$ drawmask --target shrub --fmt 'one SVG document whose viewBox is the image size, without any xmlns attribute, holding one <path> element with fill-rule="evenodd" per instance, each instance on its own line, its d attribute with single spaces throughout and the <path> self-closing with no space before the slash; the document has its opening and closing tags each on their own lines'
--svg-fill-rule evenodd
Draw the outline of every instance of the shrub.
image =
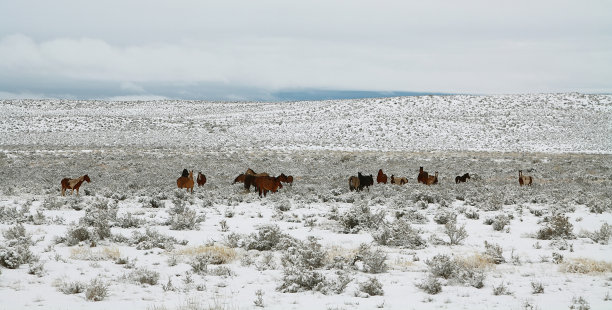
<svg viewBox="0 0 612 310">
<path fill-rule="evenodd" d="M 116 204 L 110 203 L 106 200 L 97 200 L 91 205 L 85 208 L 85 216 L 80 219 L 80 223 L 83 225 L 88 226 L 93 228 L 93 235 L 99 240 L 103 240 L 110 237 L 111 233 L 110 229 L 114 221 L 116 221 L 117 211 L 118 210 Z"/>
<path fill-rule="evenodd" d="M 234 249 L 218 245 L 213 245 L 211 246 L 201 246 L 184 248 L 176 252 L 176 254 L 183 255 L 188 255 L 193 256 L 200 255 L 204 255 L 208 257 L 208 263 L 216 265 L 219 264 L 224 264 L 228 263 L 232 261 L 236 258 L 236 252 Z"/>
<path fill-rule="evenodd" d="M 320 245 L 315 237 L 309 236 L 306 242 L 298 242 L 295 246 L 289 247 L 281 258 L 281 262 L 284 267 L 296 265 L 305 268 L 315 269 L 323 266 L 326 253 L 322 250 Z"/>
<path fill-rule="evenodd" d="M 392 225 L 384 225 L 372 234 L 373 239 L 380 245 L 395 246 L 413 249 L 421 249 L 426 247 L 426 241 L 420 236 L 418 231 L 412 228 L 408 222 L 404 220 L 396 220 Z"/>
<path fill-rule="evenodd" d="M 365 244 L 361 244 L 356 254 L 354 261 L 356 262 L 360 262 L 364 265 L 362 267 L 364 272 L 371 273 L 382 273 L 387 271 L 388 266 L 385 262 L 387 255 L 383 250 L 378 248 L 372 249 L 369 245 Z"/>
<path fill-rule="evenodd" d="M 532 294 L 539 294 L 544 293 L 544 287 L 542 283 L 540 282 L 533 282 L 532 280 L 531 284 L 532 290 Z"/>
<path fill-rule="evenodd" d="M 445 254 L 437 254 L 431 260 L 426 260 L 426 264 L 428 265 L 430 273 L 436 277 L 441 277 L 445 279 L 449 279 L 456 271 L 458 267 L 455 261 L 449 256 Z"/>
<path fill-rule="evenodd" d="M 35 275 L 39 277 L 43 277 L 45 274 L 44 263 L 39 261 L 37 262 L 31 262 L 29 263 L 28 274 Z"/>
<path fill-rule="evenodd" d="M 12 248 L 0 248 L 0 265 L 6 268 L 11 269 L 15 269 L 19 267 L 22 263 L 22 258 L 18 251 Z"/>
<path fill-rule="evenodd" d="M 317 291 L 322 291 L 325 286 L 325 277 L 319 272 L 296 266 L 291 266 L 284 268 L 283 273 L 282 284 L 276 289 L 279 291 L 285 293 L 293 293 L 312 290 Z"/>
<path fill-rule="evenodd" d="M 109 285 L 98 278 L 94 278 L 90 283 L 87 288 L 85 293 L 86 297 L 87 300 L 96 301 L 100 301 L 107 297 L 108 295 L 108 287 Z"/>
<path fill-rule="evenodd" d="M 569 239 L 573 238 L 573 225 L 569 221 L 568 217 L 561 215 L 554 215 L 550 220 L 544 228 L 540 229 L 537 233 L 537 239 L 548 240 L 560 238 L 565 239 Z"/>
<path fill-rule="evenodd" d="M 456 219 L 457 215 L 454 213 L 444 209 L 440 210 L 438 210 L 438 211 L 434 216 L 434 221 L 438 224 L 445 224 L 449 222 L 450 221 L 456 221 Z"/>
<path fill-rule="evenodd" d="M 512 295 L 512 292 L 509 291 L 507 286 L 502 282 L 501 282 L 499 286 L 493 286 L 493 295 L 497 296 L 500 295 Z"/>
<path fill-rule="evenodd" d="M 155 230 L 147 228 L 145 233 L 143 234 L 137 231 L 134 231 L 130 240 L 129 241 L 131 245 L 136 245 L 136 249 L 143 250 L 151 249 L 157 247 L 163 249 L 171 250 L 178 241 L 174 237 L 162 235 L 162 234 Z M 180 242 L 185 244 L 186 242 Z"/>
<path fill-rule="evenodd" d="M 117 225 L 122 228 L 139 228 L 144 222 L 144 220 L 133 216 L 132 213 L 127 213 L 123 216 L 117 218 Z"/>
<path fill-rule="evenodd" d="M 563 262 L 560 267 L 560 271 L 570 273 L 579 273 L 583 274 L 592 273 L 599 273 L 612 272 L 612 263 L 585 258 L 576 258 Z"/>
<path fill-rule="evenodd" d="M 356 233 L 363 229 L 372 228 L 376 228 L 382 221 L 384 217 L 384 212 L 380 212 L 375 214 L 372 213 L 369 206 L 365 203 L 361 203 L 357 204 L 354 204 L 351 209 L 344 213 L 340 218 L 340 222 L 342 229 L 343 233 Z"/>
<path fill-rule="evenodd" d="M 449 245 L 457 245 L 462 243 L 468 236 L 467 232 L 465 229 L 465 225 L 458 227 L 456 221 L 450 221 L 444 225 L 444 232 L 449 238 Z"/>
<path fill-rule="evenodd" d="M 59 286 L 58 290 L 65 294 L 78 294 L 85 291 L 86 290 L 86 286 L 84 283 L 77 281 L 70 282 L 66 282 L 62 281 Z"/>
<path fill-rule="evenodd" d="M 505 259 L 502 254 L 502 249 L 500 245 L 496 244 L 492 244 L 485 241 L 485 251 L 484 255 L 489 258 L 492 263 L 496 264 L 500 264 L 505 262 Z"/>
<path fill-rule="evenodd" d="M 417 284 L 416 285 L 416 286 L 424 291 L 429 294 L 434 295 L 439 293 L 442 291 L 442 287 L 440 282 L 439 282 L 437 278 L 430 276 L 426 277 L 421 283 Z"/>
<path fill-rule="evenodd" d="M 377 278 L 373 277 L 372 277 L 367 280 L 363 282 L 359 282 L 358 287 L 359 285 L 359 291 L 364 293 L 370 296 L 380 296 L 384 295 L 384 291 L 383 290 L 382 285 L 378 280 Z"/>
<path fill-rule="evenodd" d="M 183 203 L 179 203 L 169 210 L 171 217 L 169 222 L 171 230 L 192 230 L 196 229 L 198 224 L 204 220 L 197 217 L 197 212 L 186 207 Z"/>
<path fill-rule="evenodd" d="M 154 271 L 144 268 L 138 268 L 130 273 L 129 278 L 134 281 L 138 282 L 142 284 L 156 285 L 158 282 L 160 276 L 159 272 Z"/>
<path fill-rule="evenodd" d="M 296 244 L 297 240 L 289 235 L 282 233 L 277 225 L 265 225 L 258 228 L 258 232 L 250 234 L 246 239 L 245 244 L 245 248 L 249 250 L 253 249 L 261 251 L 286 249 L 291 246 Z"/>
<path fill-rule="evenodd" d="M 569 308 L 571 310 L 590 310 L 590 306 L 588 302 L 582 297 L 581 296 L 577 298 L 575 297 L 572 298 L 572 303 Z"/>
<path fill-rule="evenodd" d="M 192 259 L 189 264 L 191 265 L 193 272 L 197 273 L 198 274 L 205 274 L 208 272 L 208 268 L 209 260 L 210 259 L 209 255 L 203 254 L 199 254 L 192 258 Z"/>
<path fill-rule="evenodd" d="M 500 231 L 504 229 L 504 227 L 510 223 L 510 220 L 508 216 L 504 215 L 497 215 L 494 219 L 492 225 L 492 226 L 495 231 Z"/>
<path fill-rule="evenodd" d="M 477 211 L 473 210 L 469 211 L 466 211 L 465 213 L 465 217 L 469 219 L 473 219 L 475 220 L 479 219 L 479 213 Z"/>
<path fill-rule="evenodd" d="M 90 240 L 91 236 L 91 235 L 87 227 L 81 226 L 70 225 L 67 230 L 66 235 L 64 238 L 66 245 L 71 246 L 75 245 L 83 241 Z"/>
<path fill-rule="evenodd" d="M 589 234 L 589 238 L 593 240 L 595 242 L 602 244 L 607 245 L 611 235 L 612 235 L 612 228 L 609 224 L 605 223 L 604 223 L 599 230 L 594 231 L 594 232 Z"/>
</svg>

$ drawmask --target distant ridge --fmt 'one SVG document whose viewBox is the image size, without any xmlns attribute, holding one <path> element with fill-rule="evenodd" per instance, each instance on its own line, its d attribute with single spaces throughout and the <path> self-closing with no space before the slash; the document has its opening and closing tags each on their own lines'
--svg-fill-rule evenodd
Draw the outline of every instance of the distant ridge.
<svg viewBox="0 0 612 310">
<path fill-rule="evenodd" d="M 302 90 L 283 90 L 272 93 L 273 100 L 278 101 L 316 101 L 323 100 L 346 99 L 378 98 L 391 97 L 414 96 L 439 95 L 453 95 L 450 93 L 428 92 L 416 92 L 394 91 L 361 91 L 339 90 L 304 89 Z"/>
</svg>

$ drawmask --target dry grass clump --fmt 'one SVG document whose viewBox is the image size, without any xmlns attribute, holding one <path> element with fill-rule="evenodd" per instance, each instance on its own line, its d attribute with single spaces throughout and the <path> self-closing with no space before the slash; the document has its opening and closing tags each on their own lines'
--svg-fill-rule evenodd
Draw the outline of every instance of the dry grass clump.
<svg viewBox="0 0 612 310">
<path fill-rule="evenodd" d="M 121 256 L 120 250 L 116 247 L 104 247 L 100 249 L 95 251 L 88 247 L 77 247 L 71 249 L 70 258 L 78 260 L 99 261 L 104 260 L 118 260 Z"/>
<path fill-rule="evenodd" d="M 475 255 L 464 257 L 456 257 L 455 260 L 460 266 L 471 269 L 486 270 L 490 270 L 495 268 L 495 265 L 493 259 L 487 255 L 485 255 L 478 253 L 473 254 Z"/>
<path fill-rule="evenodd" d="M 208 263 L 213 264 L 225 264 L 230 262 L 236 259 L 237 253 L 235 249 L 227 247 L 221 245 L 217 245 L 207 246 L 202 245 L 198 246 L 186 247 L 182 249 L 175 251 L 176 256 L 177 255 L 195 257 L 195 256 L 202 255 L 208 257 Z"/>
<path fill-rule="evenodd" d="M 598 261 L 593 259 L 587 258 L 576 258 L 564 262 L 561 264 L 560 269 L 561 272 L 574 273 L 580 273 L 584 274 L 591 273 L 595 273 L 612 272 L 612 263 L 604 261 Z"/>
</svg>

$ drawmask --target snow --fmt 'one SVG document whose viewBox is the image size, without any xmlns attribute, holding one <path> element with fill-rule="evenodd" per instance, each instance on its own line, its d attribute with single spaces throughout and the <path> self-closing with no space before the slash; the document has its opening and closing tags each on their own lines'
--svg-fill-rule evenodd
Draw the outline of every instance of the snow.
<svg viewBox="0 0 612 310">
<path fill-rule="evenodd" d="M 0 101 L 0 211 L 24 209 L 21 220 L 34 243 L 30 249 L 45 263 L 43 276 L 28 274 L 28 263 L 16 269 L 0 268 L 0 309 L 255 309 L 256 290 L 262 289 L 265 309 L 529 309 L 568 309 L 574 297 L 584 297 L 592 309 L 611 309 L 612 271 L 578 274 L 565 272 L 551 260 L 553 252 L 561 254 L 565 263 L 581 257 L 611 263 L 612 245 L 591 240 L 589 234 L 612 222 L 610 195 L 612 191 L 612 96 L 572 94 L 532 94 L 495 96 L 437 96 L 285 103 L 170 101 L 115 102 L 55 100 L 30 100 Z M 349 272 L 353 279 L 342 294 L 313 292 L 283 293 L 276 290 L 283 278 L 282 251 L 273 251 L 276 266 L 270 269 L 256 267 L 265 252 L 235 248 L 237 258 L 224 265 L 235 275 L 225 276 L 191 274 L 190 256 L 177 254 L 182 250 L 211 244 L 224 245 L 229 233 L 248 234 L 267 224 L 278 225 L 282 231 L 302 241 L 314 235 L 325 250 L 351 255 L 363 242 L 381 248 L 387 255 L 388 272 L 373 275 L 352 267 Z M 112 234 L 128 237 L 149 227 L 188 244 L 169 249 L 139 250 L 122 241 L 102 240 L 93 248 L 88 241 L 72 246 L 54 242 L 85 215 L 84 209 L 97 201 L 116 203 L 119 217 L 129 214 L 145 222 L 137 228 L 111 227 Z M 422 250 L 377 245 L 367 228 L 355 234 L 346 234 L 332 214 L 341 215 L 360 203 L 370 206 L 372 212 L 385 212 L 385 220 L 392 224 L 400 212 L 419 212 L 429 220 L 425 223 L 410 223 L 428 243 Z M 442 292 L 432 296 L 415 286 L 428 276 L 427 260 L 440 253 L 463 259 L 483 254 L 485 242 L 502 246 L 505 263 L 488 267 L 483 289 L 443 280 Z M 293 174 L 296 182 L 263 199 L 244 191 L 242 184 L 230 185 L 234 177 L 248 168 L 274 174 Z M 410 182 L 403 186 L 377 184 L 362 192 L 349 192 L 346 179 L 358 171 L 375 175 L 380 167 L 389 175 L 406 176 Z M 550 240 L 536 240 L 535 233 L 556 213 L 567 215 L 575 236 L 564 246 Z M 87 301 L 84 293 L 68 295 L 57 290 L 61 280 L 88 283 L 96 277 L 109 284 L 109 295 L 100 302 Z M 458 226 L 465 225 L 468 236 L 462 244 L 450 246 L 433 242 L 437 237 L 445 241 L 444 226 L 432 220 L 441 209 L 457 214 Z M 181 201 L 203 219 L 194 230 L 170 230 L 170 209 Z M 183 167 L 206 173 L 208 184 L 189 195 L 174 188 Z M 86 173 L 93 179 L 81 187 L 81 197 L 60 197 L 59 181 L 64 177 L 76 177 Z M 79 251 L 115 252 L 135 265 L 131 270 L 109 258 L 87 261 L 74 254 Z M 384 296 L 357 297 L 358 283 L 375 276 L 383 285 Z M 140 284 L 128 278 L 133 270 L 145 267 L 161 274 L 157 285 Z M 440 173 L 440 185 L 430 187 L 415 183 L 419 165 Z M 511 216 L 510 223 L 499 232 L 482 222 L 501 214 Z M 519 169 L 534 177 L 534 186 L 520 188 L 516 179 Z M 468 171 L 473 177 L 467 184 L 454 184 L 454 176 Z M 0 233 L 14 226 L 15 220 L 0 216 Z M 496 296 L 491 291 L 503 282 L 513 294 Z M 150 208 L 149 200 L 158 196 L 166 208 Z M 532 282 L 542 282 L 543 294 L 532 294 Z M 26 218 L 39 211 L 45 216 L 41 224 Z M 320 272 L 332 280 L 337 270 L 321 268 Z M 480 219 L 466 218 L 467 211 L 477 211 Z M 0 235 L 0 249 L 9 243 L 5 235 Z M 278 205 L 289 203 L 290 211 L 278 211 Z M 598 204 L 604 207 L 604 213 L 590 212 Z M 175 290 L 163 290 L 170 278 Z M 256 264 L 245 265 L 243 261 L 250 257 Z"/>
</svg>

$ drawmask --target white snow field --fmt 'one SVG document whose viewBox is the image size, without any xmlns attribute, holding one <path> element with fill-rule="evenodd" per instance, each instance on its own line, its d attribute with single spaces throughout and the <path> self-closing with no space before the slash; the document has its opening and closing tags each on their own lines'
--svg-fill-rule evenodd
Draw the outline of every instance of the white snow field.
<svg viewBox="0 0 612 310">
<path fill-rule="evenodd" d="M 495 96 L 432 96 L 310 102 L 265 103 L 177 101 L 116 102 L 56 100 L 0 100 L 0 309 L 405 309 L 612 309 L 612 95 L 543 94 Z M 294 183 L 262 198 L 232 180 L 248 168 L 273 175 L 294 175 Z M 190 193 L 175 187 L 183 168 L 206 174 L 208 183 Z M 60 179 L 88 175 L 92 182 L 82 184 L 79 196 L 60 196 Z M 374 185 L 362 191 L 349 191 L 348 178 L 360 172 L 374 177 Z M 406 185 L 376 184 L 377 170 L 409 179 Z M 429 186 L 416 183 L 420 165 L 431 174 L 439 173 L 438 184 Z M 532 186 L 519 186 L 518 170 L 534 178 Z M 456 185 L 455 176 L 470 172 L 470 180 Z"/>
</svg>

